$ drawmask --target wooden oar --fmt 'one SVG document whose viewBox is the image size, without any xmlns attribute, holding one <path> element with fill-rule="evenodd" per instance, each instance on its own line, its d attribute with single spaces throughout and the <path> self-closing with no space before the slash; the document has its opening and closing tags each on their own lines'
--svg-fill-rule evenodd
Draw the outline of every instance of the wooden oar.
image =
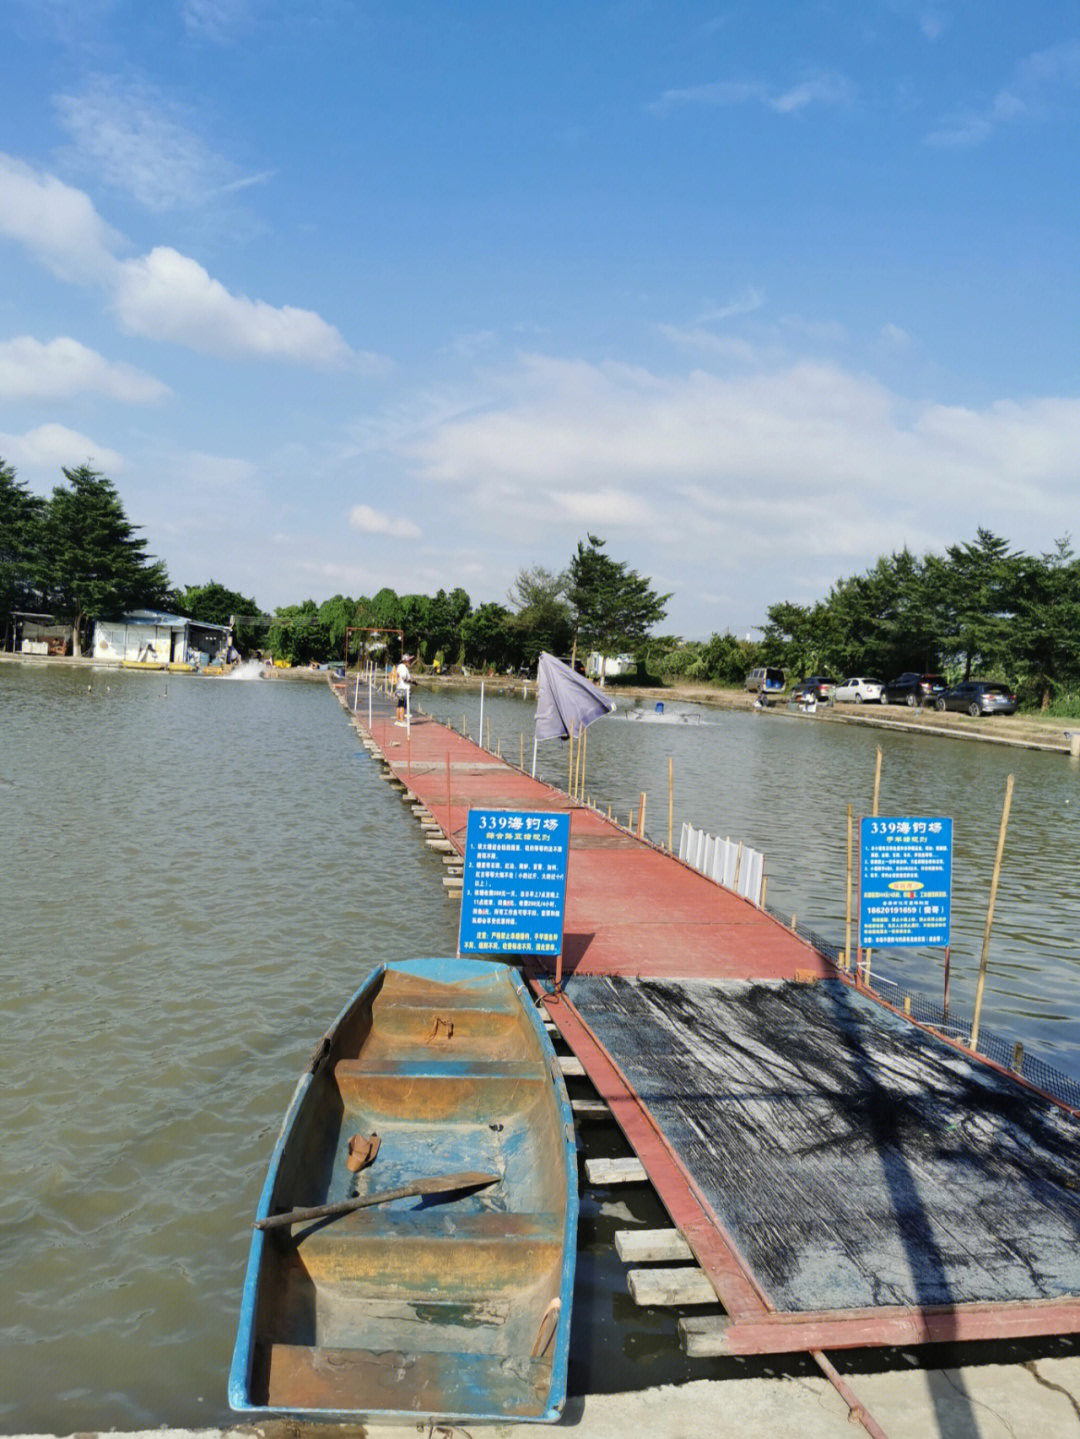
<svg viewBox="0 0 1080 1439">
<path fill-rule="evenodd" d="M 473 1172 L 455 1174 L 416 1180 L 397 1188 L 375 1192 L 335 1203 L 306 1208 L 298 1208 L 255 1221 L 255 1228 L 264 1230 L 322 1218 L 336 1217 L 358 1209 L 413 1196 L 486 1187 L 499 1182 L 499 1175 Z"/>
</svg>

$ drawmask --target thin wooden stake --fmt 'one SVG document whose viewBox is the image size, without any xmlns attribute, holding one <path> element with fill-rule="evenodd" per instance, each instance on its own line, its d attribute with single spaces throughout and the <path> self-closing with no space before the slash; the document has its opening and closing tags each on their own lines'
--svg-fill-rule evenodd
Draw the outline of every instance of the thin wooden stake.
<svg viewBox="0 0 1080 1439">
<path fill-rule="evenodd" d="M 846 972 L 850 970 L 850 946 L 852 911 L 853 841 L 853 822 L 852 807 L 850 802 L 847 807 L 847 864 L 844 962 L 843 966 Z"/>
<path fill-rule="evenodd" d="M 446 830 L 447 838 L 451 838 L 452 830 L 451 785 L 451 774 L 449 750 L 445 754 L 446 776 L 447 810 L 447 819 Z"/>
<path fill-rule="evenodd" d="M 673 847 L 673 757 L 669 756 L 668 771 L 668 817 L 667 848 L 670 853 Z"/>
<path fill-rule="evenodd" d="M 1006 790 L 992 877 L 989 903 L 978 976 L 973 1023 L 969 1048 L 976 1050 L 979 1031 L 981 1009 L 984 991 L 990 939 L 992 924 L 1015 778 L 1013 774 L 1008 774 Z"/>
<path fill-rule="evenodd" d="M 520 737 L 520 758 L 519 767 L 522 771 L 524 768 L 524 736 L 522 731 Z"/>
<path fill-rule="evenodd" d="M 567 789 L 568 793 L 572 798 L 573 792 L 574 764 L 574 724 L 571 720 L 570 732 L 568 736 L 569 758 L 568 782 Z"/>
<path fill-rule="evenodd" d="M 641 792 L 638 819 L 637 833 L 639 838 L 644 836 L 644 829 L 646 806 L 646 799 L 647 797 L 645 792 Z"/>
<path fill-rule="evenodd" d="M 872 813 L 874 817 L 878 817 L 879 807 L 880 786 L 882 763 L 882 748 L 878 745 L 876 753 L 875 775 L 873 792 Z"/>
<path fill-rule="evenodd" d="M 951 948 L 946 945 L 944 953 L 944 983 L 943 1006 L 943 1019 L 947 1021 L 949 1010 L 949 1003 Z"/>
</svg>

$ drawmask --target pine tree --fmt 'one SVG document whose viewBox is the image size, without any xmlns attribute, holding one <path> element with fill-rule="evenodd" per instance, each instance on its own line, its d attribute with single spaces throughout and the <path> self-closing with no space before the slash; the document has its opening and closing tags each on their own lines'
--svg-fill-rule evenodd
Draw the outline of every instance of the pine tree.
<svg viewBox="0 0 1080 1439">
<path fill-rule="evenodd" d="M 107 478 L 84 465 L 76 469 L 62 471 L 67 485 L 58 485 L 49 500 L 44 523 L 45 570 L 53 609 L 68 613 L 74 620 L 74 654 L 81 654 L 84 634 L 91 621 L 138 607 L 155 607 L 167 601 L 168 579 L 164 564 L 146 555 L 146 544 L 128 520 L 114 485 Z"/>
</svg>

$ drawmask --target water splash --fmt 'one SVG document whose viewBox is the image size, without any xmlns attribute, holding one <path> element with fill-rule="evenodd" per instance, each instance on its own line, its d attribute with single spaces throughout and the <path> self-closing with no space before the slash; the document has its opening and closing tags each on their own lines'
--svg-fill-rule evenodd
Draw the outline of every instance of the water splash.
<svg viewBox="0 0 1080 1439">
<path fill-rule="evenodd" d="M 249 681 L 263 679 L 266 674 L 266 667 L 261 661 L 254 659 L 244 661 L 232 670 L 226 677 L 231 680 Z"/>
</svg>

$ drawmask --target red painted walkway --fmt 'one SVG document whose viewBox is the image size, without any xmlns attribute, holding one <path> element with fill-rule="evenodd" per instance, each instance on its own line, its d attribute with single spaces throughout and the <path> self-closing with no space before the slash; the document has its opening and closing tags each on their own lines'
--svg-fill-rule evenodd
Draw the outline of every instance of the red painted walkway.
<svg viewBox="0 0 1080 1439">
<path fill-rule="evenodd" d="M 416 717 L 406 730 L 375 714 L 371 734 L 396 774 L 430 811 L 454 846 L 464 852 L 468 810 L 474 807 L 569 811 L 571 818 L 571 843 L 565 916 L 564 973 L 693 978 L 789 979 L 836 974 L 835 968 L 804 941 L 764 911 L 714 883 L 675 858 L 544 782 L 534 779 L 439 723 Z"/>
</svg>

